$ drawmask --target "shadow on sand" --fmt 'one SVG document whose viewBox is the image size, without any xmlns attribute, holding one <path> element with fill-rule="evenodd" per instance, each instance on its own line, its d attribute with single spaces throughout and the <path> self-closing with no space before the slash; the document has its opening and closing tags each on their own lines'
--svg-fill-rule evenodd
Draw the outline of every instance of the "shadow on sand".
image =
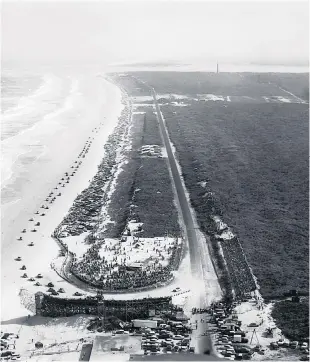
<svg viewBox="0 0 310 362">
<path fill-rule="evenodd" d="M 88 324 L 90 319 L 95 317 L 90 315 L 84 315 L 80 314 L 82 315 L 77 315 L 69 317 L 60 317 L 58 318 L 44 317 L 36 315 L 28 317 L 28 315 L 16 318 L 5 320 L 0 322 L 2 326 L 7 325 L 12 325 L 14 324 L 28 326 L 37 326 L 41 325 L 50 326 L 62 324 L 68 327 L 78 328 L 81 327 L 86 327 Z"/>
</svg>

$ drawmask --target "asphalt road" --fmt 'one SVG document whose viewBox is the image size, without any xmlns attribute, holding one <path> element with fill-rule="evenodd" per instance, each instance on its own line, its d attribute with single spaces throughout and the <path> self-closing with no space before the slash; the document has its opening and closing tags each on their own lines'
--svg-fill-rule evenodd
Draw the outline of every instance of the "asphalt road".
<svg viewBox="0 0 310 362">
<path fill-rule="evenodd" d="M 172 149 L 170 142 L 168 133 L 158 104 L 155 90 L 150 87 L 152 91 L 161 133 L 167 151 L 168 159 L 179 203 L 186 231 L 189 248 L 192 273 L 199 278 L 203 279 L 203 260 L 201 257 L 199 243 L 201 242 L 198 238 L 196 233 L 195 224 L 191 212 L 189 202 L 187 199 L 184 187 L 182 181 Z M 210 335 L 201 336 L 202 329 L 204 333 L 208 327 L 207 324 L 198 322 L 197 336 L 196 353 L 203 353 L 208 349 L 212 354 L 213 350 L 213 347 Z M 200 302 L 198 308 L 203 308 L 207 307 L 206 299 L 207 291 L 204 283 L 205 288 L 198 290 L 193 290 L 193 292 L 198 294 Z"/>
</svg>

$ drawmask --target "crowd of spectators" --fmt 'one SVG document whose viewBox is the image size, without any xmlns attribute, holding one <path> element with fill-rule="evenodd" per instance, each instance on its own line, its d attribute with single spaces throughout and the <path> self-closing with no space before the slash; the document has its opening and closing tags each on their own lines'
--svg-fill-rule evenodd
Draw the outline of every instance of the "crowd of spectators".
<svg viewBox="0 0 310 362">
<path fill-rule="evenodd" d="M 242 298 L 247 295 L 252 291 L 256 290 L 256 286 L 254 278 L 246 259 L 239 241 L 237 237 L 226 241 L 221 241 L 222 248 L 227 266 L 232 280 L 235 293 L 237 297 Z"/>
<path fill-rule="evenodd" d="M 155 250 L 158 256 L 153 263 L 139 266 L 136 268 L 128 268 L 126 259 L 131 257 L 124 255 L 124 259 L 117 257 L 121 250 L 114 250 L 115 255 L 111 261 L 100 255 L 101 247 L 105 250 L 110 247 L 104 244 L 104 239 L 93 244 L 81 258 L 73 258 L 71 268 L 71 272 L 80 279 L 94 286 L 108 291 L 112 291 L 144 288 L 150 286 L 162 285 L 173 278 L 172 271 L 177 269 L 181 255 L 180 254 L 182 250 L 180 246 L 176 245 L 168 247 L 169 260 L 168 265 L 163 266 L 161 262 L 162 260 L 160 250 Z"/>
<path fill-rule="evenodd" d="M 82 193 L 78 195 L 68 213 L 56 230 L 58 237 L 65 237 L 70 235 L 74 236 L 79 235 L 85 232 L 93 230 L 96 225 L 102 206 L 105 202 L 106 193 L 104 187 L 106 183 L 110 180 L 112 174 L 112 170 L 116 163 L 117 149 L 130 122 L 130 109 L 127 105 L 123 110 L 118 124 L 114 132 L 109 137 L 107 142 L 104 146 L 105 152 L 105 156 L 98 168 L 97 173 L 91 181 L 90 185 Z"/>
<path fill-rule="evenodd" d="M 41 300 L 38 310 L 38 314 L 49 317 L 70 316 L 78 314 L 87 314 L 98 315 L 98 309 L 101 298 L 99 297 L 70 298 L 72 299 L 54 297 L 46 294 L 40 293 Z M 105 300 L 106 316 L 114 316 L 122 319 L 127 312 L 128 318 L 137 318 L 141 316 L 147 317 L 149 313 L 149 309 L 152 309 L 156 311 L 170 309 L 171 297 L 162 297 L 160 298 L 147 298 L 127 301 L 125 300 Z"/>
</svg>

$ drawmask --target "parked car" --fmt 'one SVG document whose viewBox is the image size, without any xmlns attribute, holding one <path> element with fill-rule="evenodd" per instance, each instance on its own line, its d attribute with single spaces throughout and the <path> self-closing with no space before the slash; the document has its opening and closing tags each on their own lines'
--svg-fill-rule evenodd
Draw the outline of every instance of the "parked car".
<svg viewBox="0 0 310 362">
<path fill-rule="evenodd" d="M 182 340 L 184 337 L 181 335 L 175 335 L 174 338 L 176 340 Z"/>
<path fill-rule="evenodd" d="M 301 356 L 299 360 L 302 361 L 309 361 L 310 359 L 310 355 L 304 355 L 302 356 Z"/>
<path fill-rule="evenodd" d="M 294 349 L 297 349 L 299 344 L 298 341 L 293 341 L 291 342 L 290 343 L 290 347 Z"/>
<path fill-rule="evenodd" d="M 278 342 L 271 342 L 270 344 L 270 348 L 271 350 L 275 350 L 279 348 L 278 344 L 276 343 Z"/>
</svg>

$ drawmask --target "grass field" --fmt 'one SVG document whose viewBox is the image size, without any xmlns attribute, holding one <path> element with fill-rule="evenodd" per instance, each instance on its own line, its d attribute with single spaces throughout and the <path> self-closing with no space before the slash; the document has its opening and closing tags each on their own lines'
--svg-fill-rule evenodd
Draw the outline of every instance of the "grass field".
<svg viewBox="0 0 310 362">
<path fill-rule="evenodd" d="M 133 114 L 132 139 L 132 146 L 131 150 L 128 154 L 128 162 L 123 165 L 123 169 L 118 178 L 116 189 L 112 196 L 108 211 L 112 219 L 115 223 L 110 225 L 105 234 L 110 237 L 119 237 L 124 230 L 129 217 L 143 223 L 143 230 L 140 236 L 147 237 L 151 237 L 164 236 L 166 233 L 178 236 L 180 232 L 177 213 L 174 203 L 174 199 L 167 161 L 165 158 L 150 157 L 141 157 L 140 150 L 141 146 L 146 145 L 157 145 L 162 146 L 162 140 L 160 136 L 158 123 L 152 108 L 147 107 L 141 108 L 140 106 L 139 112 L 143 111 L 145 114 Z"/>
</svg>

